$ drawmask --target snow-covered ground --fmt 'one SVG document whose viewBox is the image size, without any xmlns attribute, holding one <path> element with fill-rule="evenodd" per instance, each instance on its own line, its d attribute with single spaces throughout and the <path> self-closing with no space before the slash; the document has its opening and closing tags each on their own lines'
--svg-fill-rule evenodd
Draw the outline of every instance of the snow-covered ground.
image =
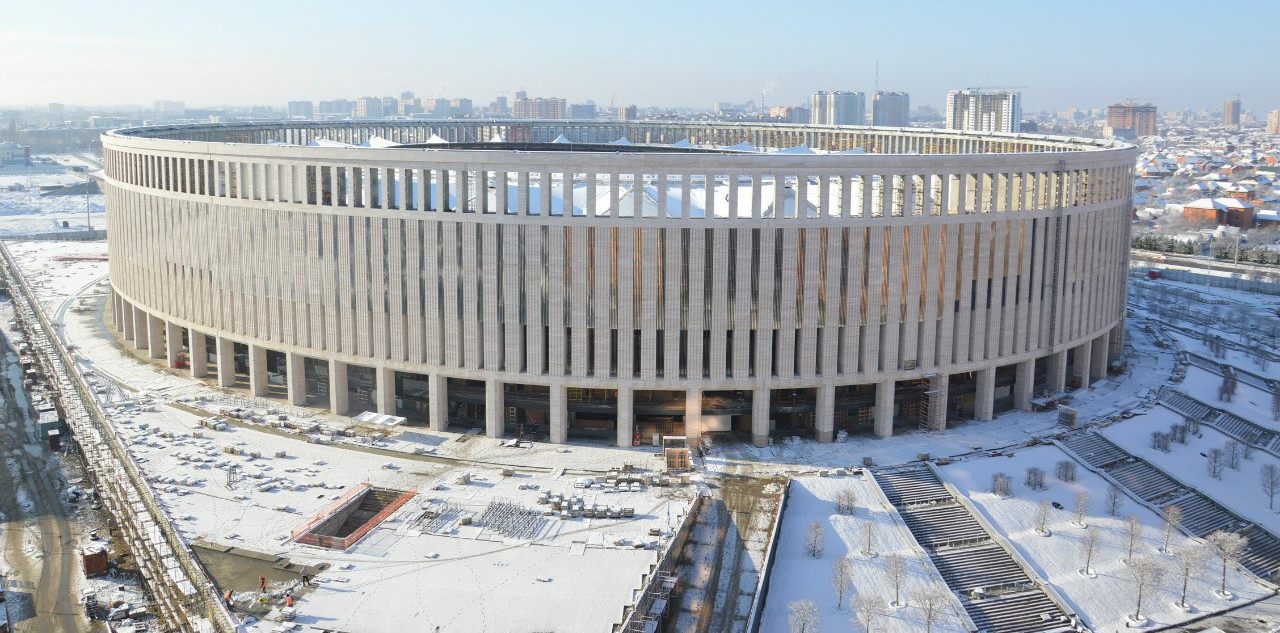
<svg viewBox="0 0 1280 633">
<path fill-rule="evenodd" d="M 1195 609 L 1189 613 L 1174 605 L 1179 596 L 1181 579 L 1176 570 L 1176 556 L 1158 553 L 1162 543 L 1161 517 L 1132 498 L 1126 497 L 1117 518 L 1105 515 L 1106 480 L 1080 464 L 1076 483 L 1062 482 L 1053 477 L 1053 464 L 1070 458 L 1056 446 L 1040 446 L 1021 450 L 1009 456 L 967 459 L 941 468 L 941 472 L 1016 549 L 1041 577 L 1045 578 L 1095 631 L 1124 630 L 1126 614 L 1132 613 L 1137 599 L 1134 585 L 1123 559 L 1127 556 L 1126 517 L 1136 515 L 1143 525 L 1142 535 L 1135 549 L 1135 556 L 1154 555 L 1168 568 L 1163 580 L 1145 597 L 1142 613 L 1157 625 L 1181 622 L 1203 614 L 1228 609 L 1245 601 L 1272 593 L 1251 575 L 1239 570 L 1229 570 L 1228 587 L 1238 598 L 1229 602 L 1213 595 L 1219 578 L 1212 563 L 1206 563 L 1191 579 L 1187 600 Z M 1078 572 L 1084 565 L 1082 542 L 1086 530 L 1074 525 L 1072 512 L 1077 492 L 1089 494 L 1087 525 L 1097 528 L 1100 534 L 1092 566 L 1094 578 Z M 1045 537 L 1035 532 L 1038 501 L 1043 499 L 1063 505 L 1063 510 L 1050 509 L 1047 525 L 1052 535 Z M 1014 497 L 1005 500 L 989 492 L 995 473 L 1008 473 L 1014 480 Z M 1025 470 L 1033 466 L 1047 471 L 1047 490 L 1037 492 L 1023 485 Z M 1175 552 L 1196 542 L 1178 532 L 1171 541 L 1170 550 Z"/>
<path fill-rule="evenodd" d="M 860 630 L 850 622 L 855 612 L 849 607 L 855 596 L 862 594 L 882 597 L 887 604 L 894 597 L 894 585 L 886 571 L 886 562 L 890 554 L 897 553 L 907 560 L 907 574 L 900 593 L 907 606 L 892 610 L 891 616 L 878 623 L 874 630 L 912 633 L 925 630 L 920 610 L 912 605 L 912 593 L 934 587 L 946 591 L 942 578 L 872 479 L 864 475 L 826 478 L 804 477 L 793 479 L 790 488 L 761 624 L 761 632 L 779 633 L 791 630 L 788 624 L 789 605 L 795 600 L 812 599 L 818 607 L 821 632 Z M 851 588 L 842 607 L 837 606 L 837 596 L 831 582 L 833 562 L 842 557 L 852 560 Z M 824 533 L 822 556 L 810 557 L 805 546 L 810 526 L 814 522 L 822 524 Z M 853 515 L 838 514 L 835 504 L 836 496 L 841 490 L 852 490 L 857 497 L 857 508 Z M 874 524 L 875 540 L 874 557 L 863 556 L 865 530 Z M 965 631 L 961 618 L 953 616 L 934 631 Z M 952 605 L 958 614 L 964 612 L 956 600 Z"/>
<path fill-rule="evenodd" d="M 1179 387 L 1188 394 L 1211 406 L 1229 411 L 1262 426 L 1280 431 L 1280 422 L 1272 416 L 1273 395 L 1239 380 L 1236 391 L 1230 402 L 1224 402 L 1218 399 L 1219 389 L 1223 381 L 1222 375 L 1195 366 L 1189 366 L 1185 380 Z M 1258 372 L 1265 376 L 1269 372 Z M 1278 375 L 1271 371 L 1270 375 Z"/>
<path fill-rule="evenodd" d="M 9 169 L 0 172 L 0 237 L 78 229 L 82 230 L 89 221 L 97 228 L 105 227 L 105 203 L 103 194 L 41 197 L 41 187 L 76 184 L 84 181 L 83 177 L 71 173 L 68 169 L 74 167 L 91 171 L 98 167 L 78 156 L 68 154 L 49 156 L 58 165 L 40 165 L 30 171 Z M 67 223 L 66 229 L 61 225 Z"/>
<path fill-rule="evenodd" d="M 1131 419 L 1124 424 L 1103 428 L 1103 435 L 1129 452 L 1150 462 L 1188 487 L 1197 489 L 1228 509 L 1245 518 L 1261 525 L 1273 533 L 1280 533 L 1280 515 L 1268 509 L 1269 501 L 1260 484 L 1259 471 L 1264 464 L 1273 464 L 1280 468 L 1280 459 L 1264 451 L 1254 451 L 1250 459 L 1241 461 L 1240 469 L 1223 468 L 1221 479 L 1214 479 L 1209 474 L 1204 454 L 1211 448 L 1222 448 L 1230 437 L 1206 425 L 1200 425 L 1201 437 L 1189 437 L 1186 445 L 1172 443 L 1168 454 L 1151 447 L 1151 431 L 1168 431 L 1169 425 L 1182 422 L 1182 416 L 1163 407 L 1156 407 L 1149 412 Z M 1280 509 L 1280 497 L 1275 506 Z"/>
</svg>

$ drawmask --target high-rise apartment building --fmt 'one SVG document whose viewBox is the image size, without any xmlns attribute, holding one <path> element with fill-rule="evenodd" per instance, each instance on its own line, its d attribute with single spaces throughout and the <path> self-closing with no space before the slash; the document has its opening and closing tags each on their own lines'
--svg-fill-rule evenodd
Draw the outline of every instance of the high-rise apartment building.
<svg viewBox="0 0 1280 633">
<path fill-rule="evenodd" d="M 947 128 L 970 131 L 997 132 L 1016 132 L 1020 131 L 1021 111 L 1021 92 L 1005 90 L 966 89 L 949 91 L 947 95 L 946 118 Z"/>
<path fill-rule="evenodd" d="M 618 120 L 623 121 L 630 121 L 638 119 L 638 109 L 636 105 L 629 105 L 627 106 L 619 107 L 617 113 Z"/>
<path fill-rule="evenodd" d="M 355 103 L 350 100 L 344 99 L 337 99 L 333 100 L 323 100 L 318 103 L 318 113 L 322 115 L 343 116 L 347 117 L 352 116 L 355 107 Z"/>
<path fill-rule="evenodd" d="M 1106 126 L 1114 130 L 1126 130 L 1131 129 L 1133 136 L 1140 138 L 1157 135 L 1157 109 L 1155 105 L 1149 104 L 1119 103 L 1108 106 L 1107 111 Z"/>
<path fill-rule="evenodd" d="M 61 103 L 48 103 L 48 118 L 51 124 L 60 124 L 65 122 L 65 106 Z"/>
<path fill-rule="evenodd" d="M 876 126 L 897 127 L 908 127 L 910 123 L 910 105 L 909 94 L 905 92 L 876 91 L 873 96 L 872 113 L 872 125 Z"/>
<path fill-rule="evenodd" d="M 384 116 L 383 111 L 383 103 L 381 98 L 371 97 L 361 97 L 356 100 L 354 116 L 357 118 L 381 118 Z"/>
<path fill-rule="evenodd" d="M 818 91 L 811 96 L 810 105 L 810 123 L 822 125 L 865 125 L 865 95 L 861 92 L 839 91 Z"/>
<path fill-rule="evenodd" d="M 471 116 L 474 112 L 474 107 L 473 100 L 469 98 L 454 98 L 449 101 L 452 116 L 459 117 L 466 117 Z"/>
<path fill-rule="evenodd" d="M 311 119 L 314 115 L 314 104 L 310 101 L 300 100 L 298 101 L 289 101 L 287 105 L 287 114 L 290 119 Z"/>
<path fill-rule="evenodd" d="M 1269 111 L 1267 122 L 1267 127 L 1266 129 L 1268 133 L 1273 133 L 1280 134 L 1280 109 Z"/>
<path fill-rule="evenodd" d="M 512 105 L 513 117 L 519 119 L 566 119 L 568 111 L 566 99 L 561 98 L 545 98 L 539 97 L 531 99 L 524 97 L 517 96 Z"/>
<path fill-rule="evenodd" d="M 792 123 L 809 123 L 811 119 L 811 113 L 809 108 L 804 106 L 772 106 L 769 111 L 769 118 Z"/>
<path fill-rule="evenodd" d="M 1233 98 L 1226 101 L 1224 105 L 1223 116 L 1223 123 L 1226 127 L 1237 128 L 1241 125 L 1242 104 L 1239 98 Z"/>
<path fill-rule="evenodd" d="M 584 103 L 582 104 L 571 104 L 569 107 L 569 118 L 576 120 L 596 120 L 598 116 L 597 107 L 594 103 Z"/>
</svg>

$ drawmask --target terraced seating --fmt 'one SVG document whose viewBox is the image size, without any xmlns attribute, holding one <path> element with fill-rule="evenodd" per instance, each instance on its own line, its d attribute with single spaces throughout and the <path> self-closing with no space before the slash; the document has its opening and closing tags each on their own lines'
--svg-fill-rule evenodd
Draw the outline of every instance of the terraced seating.
<svg viewBox="0 0 1280 633">
<path fill-rule="evenodd" d="M 1231 528 L 1239 524 L 1239 518 L 1227 511 L 1219 505 L 1203 495 L 1194 492 L 1164 506 L 1176 505 L 1180 507 L 1183 513 L 1181 523 L 1187 530 L 1198 536 L 1204 536 L 1218 530 Z"/>
<path fill-rule="evenodd" d="M 1178 482 L 1145 461 L 1133 461 L 1110 469 L 1109 473 L 1122 486 L 1128 489 L 1145 501 L 1152 503 L 1159 504 L 1170 500 L 1185 493 L 1185 489 Z"/>
<path fill-rule="evenodd" d="M 971 548 L 944 550 L 935 553 L 932 558 L 948 586 L 961 593 L 966 593 L 978 587 L 990 590 L 994 588 L 1024 585 L 1031 585 L 1032 581 L 1002 547 L 992 544 Z"/>
<path fill-rule="evenodd" d="M 1128 454 L 1113 443 L 1101 436 L 1093 433 L 1082 433 L 1064 440 L 1063 444 L 1090 465 L 1096 468 L 1104 468 L 1130 458 Z"/>
<path fill-rule="evenodd" d="M 1275 582 L 1280 574 L 1280 539 L 1256 525 L 1252 525 L 1239 533 L 1248 539 L 1248 545 L 1240 560 L 1241 564 L 1247 569 L 1259 576 L 1270 581 Z"/>
<path fill-rule="evenodd" d="M 989 541 L 991 536 L 977 523 L 963 506 L 951 504 L 931 506 L 899 508 L 904 521 L 923 547 L 930 549 Z"/>
<path fill-rule="evenodd" d="M 1179 391 L 1172 389 L 1162 389 L 1159 400 L 1162 404 L 1186 417 L 1198 420 L 1204 420 L 1216 415 L 1215 409 Z"/>
<path fill-rule="evenodd" d="M 964 603 L 967 610 L 979 631 L 1006 633 L 1038 633 L 1070 630 L 1067 616 L 1042 592 L 1037 590 L 995 598 Z"/>
<path fill-rule="evenodd" d="M 876 474 L 876 479 L 891 504 L 898 506 L 907 506 L 953 500 L 952 496 L 932 472 L 925 468 L 891 472 L 880 472 Z"/>
</svg>

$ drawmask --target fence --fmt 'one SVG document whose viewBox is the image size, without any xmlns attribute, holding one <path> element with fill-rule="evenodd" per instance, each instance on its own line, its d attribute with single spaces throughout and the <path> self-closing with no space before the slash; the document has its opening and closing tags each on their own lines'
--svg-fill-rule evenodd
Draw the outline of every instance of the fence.
<svg viewBox="0 0 1280 633">
<path fill-rule="evenodd" d="M 792 480 L 788 479 L 786 485 L 783 490 L 765 554 L 763 568 L 760 573 L 754 598 L 751 607 L 746 630 L 752 633 L 758 632 L 762 615 L 768 592 L 768 583 L 770 574 L 776 555 L 782 520 L 787 507 Z"/>
<path fill-rule="evenodd" d="M 384 520 L 414 497 L 417 492 L 410 490 L 399 495 L 394 500 L 365 522 L 357 529 L 345 537 L 311 534 L 304 533 L 300 536 L 295 536 L 294 540 L 299 543 L 323 547 L 328 549 L 343 550 L 348 549 L 360 540 Z M 364 496 L 348 501 L 362 500 Z M 326 519 L 333 514 L 329 514 Z"/>
<path fill-rule="evenodd" d="M 227 633 L 236 632 L 238 624 L 219 598 L 214 584 L 162 509 L 154 491 L 106 419 L 67 350 L 54 334 L 54 330 L 5 245 L 0 242 L 0 272 L 8 282 L 16 317 L 40 358 L 51 386 L 56 390 L 66 420 L 85 455 L 87 465 L 142 569 L 147 586 L 155 597 L 160 617 L 182 631 L 213 631 Z"/>
<path fill-rule="evenodd" d="M 674 578 L 674 571 L 678 563 L 679 555 L 692 532 L 692 527 L 706 497 L 698 496 L 694 500 L 677 530 L 673 535 L 652 571 L 645 580 L 640 596 L 633 607 L 626 613 L 620 626 L 613 630 L 628 633 L 635 631 L 644 631 L 645 622 L 650 616 L 651 609 L 656 601 L 669 594 L 668 588 L 664 586 L 670 579 Z"/>
<path fill-rule="evenodd" d="M 1159 277 L 1173 281 L 1272 295 L 1280 295 L 1280 281 L 1274 281 L 1263 278 L 1253 277 L 1222 276 L 1153 266 L 1144 263 L 1134 267 L 1139 268 L 1151 268 L 1159 271 Z M 1280 277 L 1280 268 L 1275 274 Z"/>
</svg>

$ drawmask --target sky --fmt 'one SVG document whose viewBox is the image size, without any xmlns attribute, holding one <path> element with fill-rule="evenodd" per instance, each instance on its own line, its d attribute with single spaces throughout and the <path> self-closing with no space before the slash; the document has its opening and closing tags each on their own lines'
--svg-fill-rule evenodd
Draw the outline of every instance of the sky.
<svg viewBox="0 0 1280 633">
<path fill-rule="evenodd" d="M 284 105 L 288 100 L 397 95 L 407 89 L 422 97 L 472 97 L 478 105 L 524 88 L 533 96 L 557 96 L 580 102 L 709 108 L 715 101 L 765 101 L 768 105 L 800 104 L 816 89 L 874 91 L 877 60 L 880 90 L 908 90 L 914 104 L 941 107 L 947 89 L 982 86 L 1020 88 L 1025 110 L 1097 107 L 1128 98 L 1154 102 L 1163 110 L 1216 108 L 1238 93 L 1248 111 L 1280 109 L 1280 83 L 1274 66 L 1278 3 L 1262 0 L 1219 3 L 1166 0 L 1151 2 L 1077 0 L 1072 2 L 924 1 L 668 1 L 546 0 L 465 2 L 350 0 L 164 1 L 0 0 L 0 105 L 41 105 L 51 102 L 85 105 L 149 104 L 158 99 L 183 100 L 190 107 L 225 105 Z"/>
</svg>

